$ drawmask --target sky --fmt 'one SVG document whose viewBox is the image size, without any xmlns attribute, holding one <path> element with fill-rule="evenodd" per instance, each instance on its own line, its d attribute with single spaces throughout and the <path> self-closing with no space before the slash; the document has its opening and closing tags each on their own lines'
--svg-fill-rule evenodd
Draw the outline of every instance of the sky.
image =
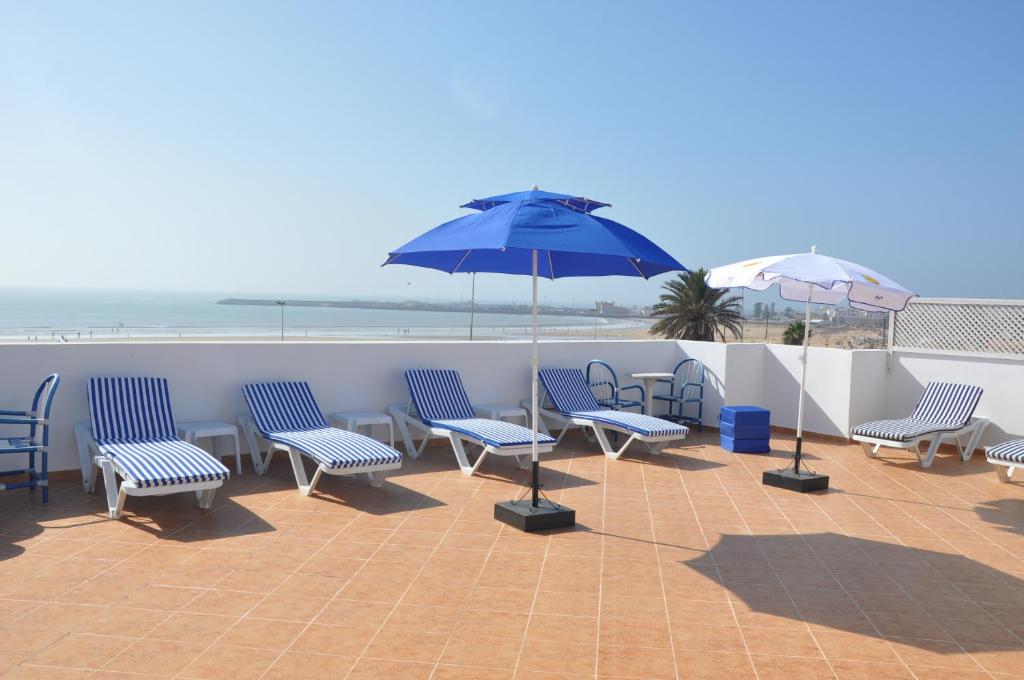
<svg viewBox="0 0 1024 680">
<path fill-rule="evenodd" d="M 599 213 L 644 233 L 690 268 L 809 249 L 862 263 L 926 297 L 1024 297 L 1024 3 L 1013 0 L 898 2 L 365 2 L 0 2 L 0 287 L 114 288 L 286 296 L 465 298 L 470 277 L 405 267 L 379 267 L 388 252 L 437 224 L 467 213 L 457 206 L 475 197 L 539 187 L 612 203 Z M 653 303 L 666 277 L 652 279 L 568 279 L 542 283 L 542 295 L 552 301 Z M 528 279 L 481 274 L 476 283 L 480 300 L 527 300 Z"/>
</svg>

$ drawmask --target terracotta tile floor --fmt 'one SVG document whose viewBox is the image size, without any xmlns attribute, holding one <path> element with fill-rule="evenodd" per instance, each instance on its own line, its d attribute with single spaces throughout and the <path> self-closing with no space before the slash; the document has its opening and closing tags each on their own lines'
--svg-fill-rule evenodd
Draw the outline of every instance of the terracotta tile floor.
<svg viewBox="0 0 1024 680">
<path fill-rule="evenodd" d="M 326 478 L 316 498 L 297 494 L 287 461 L 276 462 L 268 478 L 248 473 L 228 481 L 211 512 L 200 512 L 189 495 L 129 500 L 124 521 L 105 520 L 101 497 L 88 497 L 74 481 L 55 482 L 49 507 L 23 491 L 0 494 L 0 674 L 12 678 L 436 678 L 804 678 L 1024 678 L 1024 484 L 1001 484 L 980 455 L 966 465 L 946 453 L 926 472 L 905 454 L 870 460 L 855 446 L 809 443 L 812 466 L 833 476 L 830 494 L 804 496 L 760 486 L 760 471 L 777 466 L 792 442 L 780 436 L 773 457 L 727 454 L 705 433 L 658 457 L 642 454 L 611 462 L 582 440 L 573 440 L 545 463 L 547 494 L 577 509 L 576 531 L 526 536 L 491 520 L 492 503 L 516 494 L 521 473 L 505 460 L 485 463 L 482 477 L 464 478 L 447 449 L 433 448 L 375 490 L 362 480 Z"/>
</svg>

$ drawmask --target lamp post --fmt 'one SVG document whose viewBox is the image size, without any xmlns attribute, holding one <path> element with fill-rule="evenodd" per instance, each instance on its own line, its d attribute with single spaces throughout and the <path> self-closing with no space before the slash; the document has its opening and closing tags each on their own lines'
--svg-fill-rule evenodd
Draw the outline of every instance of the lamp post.
<svg viewBox="0 0 1024 680">
<path fill-rule="evenodd" d="M 283 343 L 284 339 L 284 310 L 286 302 L 284 301 L 276 301 L 276 303 L 280 308 L 280 339 Z"/>
</svg>

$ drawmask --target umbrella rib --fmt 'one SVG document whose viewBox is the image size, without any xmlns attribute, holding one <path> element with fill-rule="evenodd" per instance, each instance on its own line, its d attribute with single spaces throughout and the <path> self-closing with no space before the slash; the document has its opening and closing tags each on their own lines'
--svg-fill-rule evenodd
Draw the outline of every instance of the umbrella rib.
<svg viewBox="0 0 1024 680">
<path fill-rule="evenodd" d="M 550 248 L 547 252 L 547 256 L 549 261 L 549 273 L 550 273 L 549 277 L 552 282 L 555 278 L 554 273 L 553 261 Z"/>
<path fill-rule="evenodd" d="M 637 262 L 634 258 L 626 258 L 633 266 L 640 275 L 640 276 L 646 280 L 650 278 L 638 267 Z"/>
<path fill-rule="evenodd" d="M 459 268 L 472 252 L 472 249 L 468 249 L 458 263 L 457 262 L 456 266 L 448 273 L 453 274 L 457 272 Z"/>
</svg>

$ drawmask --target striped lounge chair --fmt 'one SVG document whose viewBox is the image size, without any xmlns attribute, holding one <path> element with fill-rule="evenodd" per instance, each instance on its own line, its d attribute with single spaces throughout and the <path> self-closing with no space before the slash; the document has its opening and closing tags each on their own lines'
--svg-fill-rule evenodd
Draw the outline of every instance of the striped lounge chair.
<svg viewBox="0 0 1024 680">
<path fill-rule="evenodd" d="M 260 463 L 258 472 L 265 475 L 274 451 L 283 451 L 289 455 L 299 490 L 303 495 L 311 495 L 323 473 L 338 475 L 368 474 L 371 486 L 380 487 L 388 471 L 401 468 L 402 454 L 393 448 L 366 436 L 329 426 L 314 398 L 308 383 L 295 381 L 247 384 L 243 386 L 243 393 L 249 412 L 240 416 L 240 423 L 249 443 L 250 451 L 259 451 L 256 434 L 269 443 L 267 455 Z M 312 481 L 308 481 L 302 458 L 304 454 L 318 465 Z"/>
<path fill-rule="evenodd" d="M 120 518 L 127 496 L 160 495 L 191 491 L 196 493 L 200 508 L 207 509 L 211 507 L 215 492 L 229 476 L 229 470 L 217 459 L 202 449 L 179 439 L 172 412 L 167 380 L 163 378 L 143 377 L 106 377 L 90 379 L 88 387 L 91 436 L 88 447 L 93 456 L 86 488 L 91 492 L 95 489 L 96 469 L 102 469 L 110 518 Z M 118 475 L 123 480 L 117 485 Z"/>
<path fill-rule="evenodd" d="M 540 412 L 542 416 L 563 425 L 559 440 L 573 427 L 591 427 L 605 455 L 617 460 L 634 440 L 645 442 L 652 453 L 658 453 L 670 442 L 684 439 L 689 432 L 686 426 L 640 413 L 610 410 L 601 407 L 594 396 L 581 369 L 540 369 L 539 377 L 546 393 Z M 630 435 L 619 450 L 612 447 L 605 432 L 605 429 Z"/>
<path fill-rule="evenodd" d="M 389 411 L 398 424 L 410 455 L 416 458 L 421 454 L 431 437 L 447 438 L 451 442 L 459 467 L 466 476 L 474 474 L 488 454 L 499 456 L 513 456 L 521 468 L 527 468 L 532 452 L 532 430 L 516 424 L 498 420 L 477 417 L 457 370 L 410 370 L 404 373 L 411 399 L 407 407 L 392 406 Z M 546 434 L 538 433 L 538 453 L 549 453 L 553 448 L 555 439 Z M 462 441 L 478 445 L 483 449 L 474 463 L 470 464 Z M 408 432 L 410 427 L 425 433 L 419 448 L 414 448 Z"/>
<path fill-rule="evenodd" d="M 987 461 L 995 466 L 999 479 L 1004 482 L 1010 482 L 1016 469 L 1024 469 L 1024 439 L 1016 439 L 986 449 L 986 455 Z"/>
<path fill-rule="evenodd" d="M 922 468 L 930 467 L 944 438 L 953 438 L 963 461 L 969 460 L 988 421 L 984 418 L 972 416 L 984 390 L 980 387 L 962 384 L 939 382 L 929 382 L 911 416 L 902 419 L 873 421 L 851 428 L 851 439 L 860 442 L 867 456 L 874 457 L 882 447 L 909 449 L 914 451 Z M 926 440 L 931 441 L 927 451 L 922 455 L 919 444 Z M 970 435 L 967 446 L 961 446 L 960 437 Z"/>
</svg>

